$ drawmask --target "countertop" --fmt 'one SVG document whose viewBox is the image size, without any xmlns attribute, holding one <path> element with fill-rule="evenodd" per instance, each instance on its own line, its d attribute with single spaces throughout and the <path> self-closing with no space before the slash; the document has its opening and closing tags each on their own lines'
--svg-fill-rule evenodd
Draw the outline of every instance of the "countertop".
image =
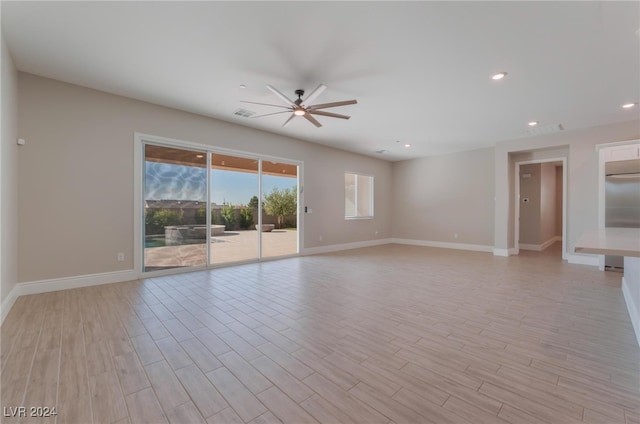
<svg viewBox="0 0 640 424">
<path fill-rule="evenodd" d="M 576 243 L 574 250 L 577 253 L 586 253 L 633 257 L 640 257 L 640 228 L 610 228 L 586 230 Z"/>
</svg>

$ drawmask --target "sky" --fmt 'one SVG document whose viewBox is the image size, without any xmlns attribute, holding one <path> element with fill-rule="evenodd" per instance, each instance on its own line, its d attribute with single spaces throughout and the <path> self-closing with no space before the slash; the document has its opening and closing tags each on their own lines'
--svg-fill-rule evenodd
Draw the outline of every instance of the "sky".
<svg viewBox="0 0 640 424">
<path fill-rule="evenodd" d="M 145 200 L 181 200 L 206 201 L 206 169 L 202 168 L 154 162 L 145 162 Z M 258 194 L 258 174 L 211 169 L 211 201 L 217 204 L 228 202 L 234 205 L 248 204 L 251 198 Z M 262 175 L 263 194 L 268 194 L 275 188 L 282 190 L 296 186 L 298 182 L 296 178 L 278 176 Z"/>
</svg>

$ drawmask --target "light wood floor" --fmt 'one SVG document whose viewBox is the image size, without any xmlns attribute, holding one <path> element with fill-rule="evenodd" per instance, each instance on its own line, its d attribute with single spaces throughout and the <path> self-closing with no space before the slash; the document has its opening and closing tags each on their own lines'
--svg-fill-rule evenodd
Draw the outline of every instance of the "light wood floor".
<svg viewBox="0 0 640 424">
<path fill-rule="evenodd" d="M 620 289 L 620 274 L 602 273 L 591 267 L 562 263 L 559 256 L 522 251 L 519 257 L 503 258 L 484 253 L 394 245 L 364 249 L 22 297 L 16 303 L 2 327 L 2 407 L 56 406 L 58 423 L 190 423 L 268 423 L 281 421 L 291 423 L 640 423 L 640 354 Z M 19 422 L 53 422 L 29 418 Z"/>
</svg>

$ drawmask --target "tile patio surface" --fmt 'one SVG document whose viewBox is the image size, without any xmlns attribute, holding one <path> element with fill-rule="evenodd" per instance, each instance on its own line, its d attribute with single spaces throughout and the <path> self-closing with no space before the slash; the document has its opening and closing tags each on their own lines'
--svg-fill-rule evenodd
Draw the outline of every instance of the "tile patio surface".
<svg viewBox="0 0 640 424">
<path fill-rule="evenodd" d="M 219 264 L 251 260 L 257 258 L 258 248 L 257 232 L 253 230 L 241 230 L 239 231 L 225 231 L 224 235 L 216 236 L 212 238 L 210 253 L 212 264 Z M 173 267 L 206 265 L 206 243 L 188 245 L 145 248 L 145 267 L 148 271 Z M 297 250 L 297 229 L 283 229 L 262 233 L 262 241 L 263 257 L 275 257 L 295 254 Z"/>
</svg>

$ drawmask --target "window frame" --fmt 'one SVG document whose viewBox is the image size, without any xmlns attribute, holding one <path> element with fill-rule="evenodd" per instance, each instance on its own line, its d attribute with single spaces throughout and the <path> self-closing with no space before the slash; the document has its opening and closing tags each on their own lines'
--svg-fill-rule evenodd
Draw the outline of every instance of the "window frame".
<svg viewBox="0 0 640 424">
<path fill-rule="evenodd" d="M 344 216 L 345 220 L 361 220 L 372 219 L 375 217 L 374 202 L 374 195 L 375 179 L 374 175 L 361 173 L 350 171 L 344 171 L 344 178 L 345 182 L 344 189 L 344 195 L 345 207 Z M 369 199 L 368 198 L 370 215 L 358 215 L 358 183 L 359 177 L 365 177 L 369 179 L 370 190 Z M 347 188 L 346 181 L 347 175 L 353 175 L 355 183 L 354 207 L 355 215 L 353 216 L 347 216 L 346 212 L 347 192 Z"/>
</svg>

